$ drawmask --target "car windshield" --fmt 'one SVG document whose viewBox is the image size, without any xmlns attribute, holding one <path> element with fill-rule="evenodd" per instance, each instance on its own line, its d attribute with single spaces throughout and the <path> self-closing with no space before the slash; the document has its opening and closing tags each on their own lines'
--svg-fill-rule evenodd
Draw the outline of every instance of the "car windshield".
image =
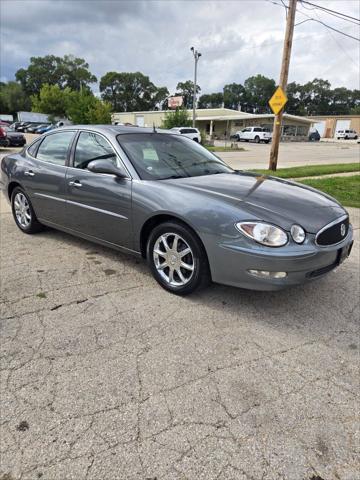
<svg viewBox="0 0 360 480">
<path fill-rule="evenodd" d="M 223 173 L 231 173 L 234 171 L 224 163 L 217 157 L 194 141 L 186 137 L 175 135 L 160 133 L 144 133 L 140 134 L 122 134 L 117 137 L 119 143 L 131 161 L 141 179 L 148 180 L 159 180 L 173 178 L 179 178 L 199 176 Z"/>
</svg>

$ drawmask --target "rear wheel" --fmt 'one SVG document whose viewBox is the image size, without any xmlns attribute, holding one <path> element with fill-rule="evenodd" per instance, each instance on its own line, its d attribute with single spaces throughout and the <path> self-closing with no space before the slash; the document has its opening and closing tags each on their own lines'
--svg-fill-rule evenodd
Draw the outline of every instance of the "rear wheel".
<svg viewBox="0 0 360 480">
<path fill-rule="evenodd" d="M 260 137 L 258 136 L 256 136 L 254 140 L 256 144 L 257 143 L 260 143 Z"/>
<path fill-rule="evenodd" d="M 15 222 L 19 229 L 25 233 L 32 234 L 42 230 L 44 228 L 37 219 L 36 215 L 34 211 L 29 198 L 23 189 L 17 186 L 12 193 L 11 199 L 12 211 Z"/>
<path fill-rule="evenodd" d="M 161 286 L 172 293 L 179 295 L 186 295 L 208 284 L 210 280 L 209 268 L 206 254 L 200 241 L 194 233 L 186 226 L 174 221 L 164 223 L 158 226 L 151 232 L 147 246 L 147 259 L 151 270 L 154 277 Z"/>
</svg>

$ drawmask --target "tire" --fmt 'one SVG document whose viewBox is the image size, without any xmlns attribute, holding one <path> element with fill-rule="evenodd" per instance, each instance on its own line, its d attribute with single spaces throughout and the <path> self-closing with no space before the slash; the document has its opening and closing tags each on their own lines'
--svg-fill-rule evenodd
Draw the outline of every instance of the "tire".
<svg viewBox="0 0 360 480">
<path fill-rule="evenodd" d="M 206 253 L 200 241 L 191 229 L 182 224 L 175 221 L 170 221 L 161 224 L 154 228 L 149 237 L 147 245 L 147 260 L 151 271 L 156 281 L 166 290 L 177 295 L 187 295 L 192 293 L 198 289 L 204 287 L 210 283 L 210 272 Z M 184 268 L 180 263 L 188 265 Z M 187 253 L 181 255 L 186 249 Z M 174 245 L 176 239 L 176 245 Z"/>
<path fill-rule="evenodd" d="M 260 142 L 260 137 L 259 136 L 255 136 L 254 140 L 255 142 L 255 143 L 259 144 Z"/>
<path fill-rule="evenodd" d="M 358 138 L 357 134 L 354 138 L 356 141 Z"/>
<path fill-rule="evenodd" d="M 265 144 L 269 144 L 270 140 L 265 140 Z"/>
<path fill-rule="evenodd" d="M 27 234 L 34 234 L 44 229 L 43 225 L 38 221 L 35 213 L 29 198 L 25 191 L 20 187 L 16 187 L 13 191 L 11 197 L 11 201 L 12 213 L 16 224 L 21 231 Z"/>
</svg>

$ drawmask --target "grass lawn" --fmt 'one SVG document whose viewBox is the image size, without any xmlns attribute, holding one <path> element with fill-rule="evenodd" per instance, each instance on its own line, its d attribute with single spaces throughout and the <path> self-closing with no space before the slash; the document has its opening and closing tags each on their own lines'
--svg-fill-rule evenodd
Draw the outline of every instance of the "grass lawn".
<svg viewBox="0 0 360 480">
<path fill-rule="evenodd" d="M 259 173 L 276 176 L 282 178 L 295 178 L 311 176 L 317 176 L 329 174 L 351 172 L 360 172 L 360 163 L 350 163 L 346 164 L 340 164 L 318 165 L 305 166 L 301 167 L 281 168 L 275 172 L 268 170 L 251 170 L 257 173 Z"/>
<path fill-rule="evenodd" d="M 334 197 L 345 206 L 360 208 L 360 175 L 353 175 L 355 176 L 341 177 L 336 177 L 321 179 L 310 179 L 302 180 L 301 183 L 305 184 L 324 192 Z"/>
<path fill-rule="evenodd" d="M 212 152 L 231 152 L 246 151 L 246 149 L 242 147 L 236 148 L 236 149 L 229 147 L 216 146 L 212 146 L 204 145 L 205 148 Z"/>
</svg>

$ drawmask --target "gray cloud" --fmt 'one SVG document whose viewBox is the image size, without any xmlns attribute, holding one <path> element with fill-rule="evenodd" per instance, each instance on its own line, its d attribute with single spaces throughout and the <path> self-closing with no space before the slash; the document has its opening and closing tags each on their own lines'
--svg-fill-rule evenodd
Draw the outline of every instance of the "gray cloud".
<svg viewBox="0 0 360 480">
<path fill-rule="evenodd" d="M 11 79 L 17 69 L 27 65 L 30 57 L 51 54 L 62 55 L 69 53 L 85 58 L 98 78 L 108 71 L 141 71 L 146 74 L 158 85 L 166 85 L 173 93 L 177 82 L 192 78 L 193 61 L 189 47 L 194 44 L 203 54 L 199 66 L 199 81 L 203 92 L 220 90 L 226 82 L 243 82 L 248 76 L 259 73 L 278 79 L 285 22 L 285 12 L 282 7 L 265 0 L 167 1 L 135 0 L 131 1 L 65 0 L 2 0 L 0 4 L 1 40 L 1 69 L 0 74 L 3 79 Z M 304 82 L 317 77 L 328 78 L 334 86 L 359 87 L 359 44 L 312 21 L 296 27 L 290 73 L 290 81 Z M 300 4 L 297 15 L 298 22 L 310 15 L 354 36 L 359 36 L 358 28 L 354 25 L 317 11 L 307 10 Z M 356 17 L 360 16 L 358 1 L 341 0 L 325 2 L 327 6 Z"/>
</svg>

